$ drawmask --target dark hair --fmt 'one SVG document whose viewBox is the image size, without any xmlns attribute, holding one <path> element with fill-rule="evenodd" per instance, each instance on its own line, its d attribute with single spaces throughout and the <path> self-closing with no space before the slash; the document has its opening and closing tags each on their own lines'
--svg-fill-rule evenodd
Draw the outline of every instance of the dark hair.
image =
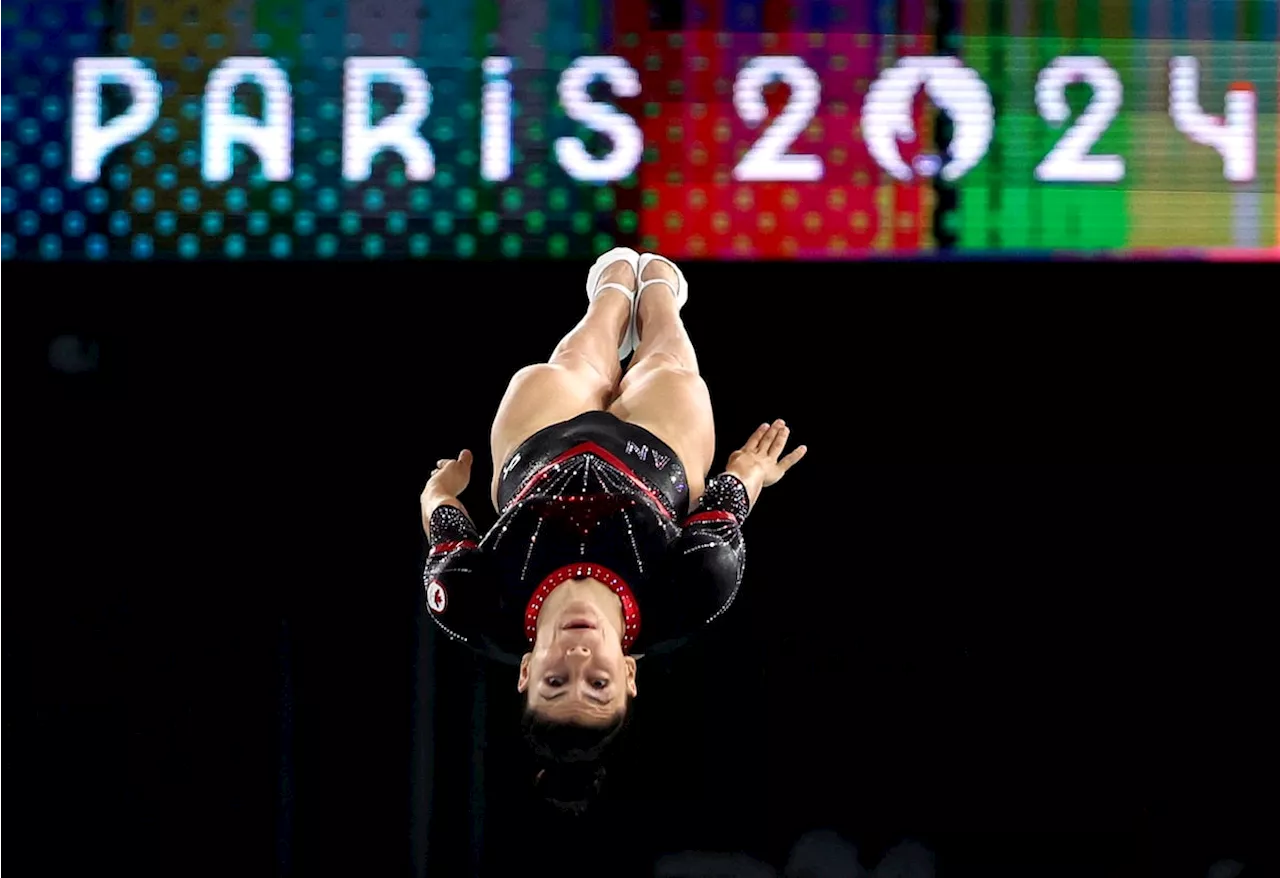
<svg viewBox="0 0 1280 878">
<path fill-rule="evenodd" d="M 588 726 L 573 722 L 560 722 L 547 719 L 526 706 L 521 723 L 524 738 L 531 750 L 538 766 L 534 779 L 534 785 L 544 800 L 561 812 L 581 816 L 600 793 L 605 777 L 604 758 L 629 725 L 632 714 L 632 698 L 628 695 L 625 710 L 613 722 L 604 726 Z"/>
</svg>

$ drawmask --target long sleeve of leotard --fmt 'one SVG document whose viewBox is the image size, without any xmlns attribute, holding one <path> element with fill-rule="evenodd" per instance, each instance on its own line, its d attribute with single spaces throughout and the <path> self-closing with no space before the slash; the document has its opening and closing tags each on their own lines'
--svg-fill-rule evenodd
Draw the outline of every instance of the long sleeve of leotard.
<svg viewBox="0 0 1280 878">
<path fill-rule="evenodd" d="M 669 546 L 667 572 L 677 585 L 673 599 L 683 627 L 688 630 L 710 622 L 727 610 L 737 596 L 745 564 L 745 549 L 741 527 L 749 512 L 750 503 L 746 488 L 738 478 L 727 473 L 717 476 L 708 482 L 698 507 L 684 522 L 682 532 Z"/>
<path fill-rule="evenodd" d="M 486 573 L 486 559 L 479 548 L 480 537 L 472 521 L 457 507 L 442 504 L 431 513 L 428 532 L 430 547 L 423 574 L 423 583 L 426 605 L 433 620 L 446 635 L 478 650 L 484 650 L 481 635 L 482 628 L 492 611 L 496 593 Z"/>
</svg>

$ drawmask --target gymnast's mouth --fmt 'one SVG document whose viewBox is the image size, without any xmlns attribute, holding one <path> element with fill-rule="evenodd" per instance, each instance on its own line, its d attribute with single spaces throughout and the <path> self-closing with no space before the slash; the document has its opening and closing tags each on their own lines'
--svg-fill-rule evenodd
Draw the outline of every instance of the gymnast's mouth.
<svg viewBox="0 0 1280 878">
<path fill-rule="evenodd" d="M 562 626 L 562 630 L 593 630 L 597 627 L 588 620 L 580 619 L 574 619 Z"/>
</svg>

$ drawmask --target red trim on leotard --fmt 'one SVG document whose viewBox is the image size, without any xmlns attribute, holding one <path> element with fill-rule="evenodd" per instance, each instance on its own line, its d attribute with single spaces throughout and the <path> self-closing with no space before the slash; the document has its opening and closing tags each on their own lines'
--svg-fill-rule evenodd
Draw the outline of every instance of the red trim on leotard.
<svg viewBox="0 0 1280 878">
<path fill-rule="evenodd" d="M 624 651 L 629 650 L 640 630 L 640 613 L 638 604 L 630 588 L 624 580 L 613 571 L 598 564 L 584 563 L 574 563 L 558 568 L 543 579 L 530 598 L 525 611 L 525 631 L 528 641 L 532 644 L 536 638 L 537 622 L 540 610 L 548 595 L 557 587 L 570 579 L 594 578 L 611 588 L 621 599 L 624 615 L 624 628 L 622 636 L 622 647 Z"/>
<path fill-rule="evenodd" d="M 430 550 L 430 556 L 434 556 L 447 553 L 459 548 L 467 548 L 472 549 L 476 548 L 476 543 L 469 540 L 459 540 L 457 541 L 447 541 L 436 544 Z"/>
<path fill-rule="evenodd" d="M 529 493 L 538 482 L 545 478 L 552 468 L 572 457 L 585 453 L 592 453 L 597 455 L 632 481 L 636 487 L 652 499 L 665 517 L 671 518 L 666 502 L 652 489 L 623 461 L 594 442 L 587 441 L 575 446 L 558 456 L 538 471 L 508 503 L 504 508 L 509 508 Z"/>
<path fill-rule="evenodd" d="M 728 521 L 737 524 L 737 518 L 732 512 L 716 510 L 698 513 L 691 516 L 685 521 L 685 525 L 703 521 Z"/>
</svg>

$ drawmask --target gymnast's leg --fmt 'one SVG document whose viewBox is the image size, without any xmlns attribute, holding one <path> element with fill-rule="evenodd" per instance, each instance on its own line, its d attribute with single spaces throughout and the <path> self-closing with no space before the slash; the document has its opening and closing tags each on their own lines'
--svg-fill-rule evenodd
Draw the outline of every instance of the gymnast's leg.
<svg viewBox="0 0 1280 878">
<path fill-rule="evenodd" d="M 672 284 L 655 283 L 648 286 L 640 297 L 637 308 L 637 326 L 640 342 L 631 364 L 622 379 L 617 398 L 609 410 L 619 418 L 647 429 L 672 448 L 684 464 L 689 482 L 691 509 L 701 495 L 714 455 L 715 443 L 713 413 L 708 389 L 700 376 L 696 354 L 680 316 L 673 288 L 679 282 L 675 270 L 665 262 L 655 259 L 642 267 L 640 282 L 661 278 Z"/>
<path fill-rule="evenodd" d="M 586 412 L 607 409 L 622 373 L 617 351 L 629 328 L 631 304 L 627 296 L 617 289 L 604 289 L 590 304 L 584 318 L 557 345 L 548 362 L 525 367 L 514 375 L 499 406 L 491 431 L 491 449 L 494 467 L 491 497 L 496 509 L 501 470 L 507 459 L 525 440 L 538 431 Z M 627 261 L 618 261 L 608 266 L 599 279 L 597 289 L 608 282 L 634 289 L 635 272 Z"/>
</svg>

